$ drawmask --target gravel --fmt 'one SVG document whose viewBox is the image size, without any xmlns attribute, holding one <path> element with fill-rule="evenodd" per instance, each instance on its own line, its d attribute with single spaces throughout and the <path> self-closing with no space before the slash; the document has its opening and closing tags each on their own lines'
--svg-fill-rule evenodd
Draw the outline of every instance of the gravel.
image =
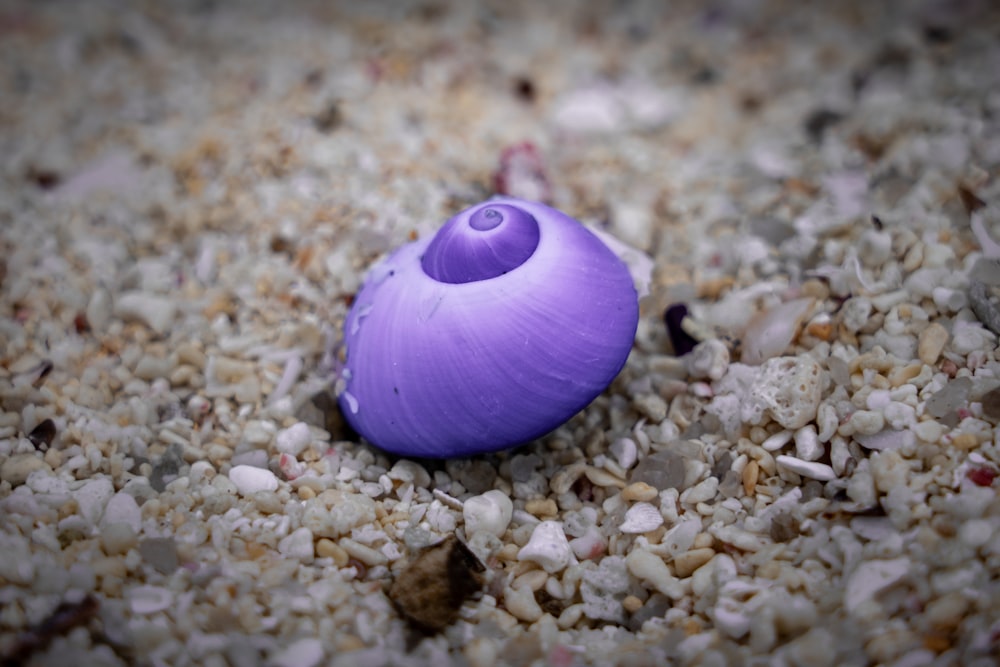
<svg viewBox="0 0 1000 667">
<path fill-rule="evenodd" d="M 0 632 L 4 664 L 337 665 L 585 665 L 589 664 L 992 665 L 1000 648 L 1000 475 L 997 263 L 1000 258 L 1000 12 L 987 2 L 791 3 L 579 3 L 572 11 L 519 3 L 320 3 L 304 0 L 283 5 L 180 2 L 161 7 L 94 3 L 22 3 L 0 10 L 0 148 Z M 497 191 L 540 198 L 617 239 L 644 292 L 635 346 L 619 378 L 590 406 L 551 434 L 511 451 L 455 461 L 399 460 L 358 441 L 334 407 L 343 318 L 367 268 L 377 257 Z M 464 578 L 448 580 L 451 557 L 462 561 Z"/>
</svg>

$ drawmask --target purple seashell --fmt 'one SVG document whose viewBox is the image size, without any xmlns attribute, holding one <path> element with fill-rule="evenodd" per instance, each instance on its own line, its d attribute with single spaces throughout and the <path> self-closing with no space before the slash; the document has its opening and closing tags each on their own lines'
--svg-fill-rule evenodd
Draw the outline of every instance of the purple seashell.
<svg viewBox="0 0 1000 667">
<path fill-rule="evenodd" d="M 371 269 L 345 322 L 346 365 L 340 374 L 345 386 L 338 399 L 345 418 L 359 434 L 382 449 L 404 456 L 441 458 L 466 456 L 508 448 L 534 439 L 558 427 L 600 394 L 621 370 L 632 346 L 638 320 L 638 299 L 629 270 L 605 244 L 574 219 L 543 204 L 508 198 L 480 203 L 454 216 L 434 237 L 407 244 Z"/>
</svg>

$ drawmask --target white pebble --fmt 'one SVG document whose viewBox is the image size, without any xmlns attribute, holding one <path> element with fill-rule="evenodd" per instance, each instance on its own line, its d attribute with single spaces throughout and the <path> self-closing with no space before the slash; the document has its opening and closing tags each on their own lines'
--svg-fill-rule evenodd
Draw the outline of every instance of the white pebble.
<svg viewBox="0 0 1000 667">
<path fill-rule="evenodd" d="M 279 451 L 297 456 L 303 452 L 308 446 L 312 439 L 309 427 L 305 422 L 297 422 L 290 427 L 279 431 L 276 438 L 276 446 Z"/>
<path fill-rule="evenodd" d="M 822 457 L 825 451 L 824 446 L 820 443 L 816 429 L 814 425 L 810 424 L 797 430 L 794 435 L 796 454 L 798 458 L 808 461 L 815 461 Z"/>
<path fill-rule="evenodd" d="M 520 620 L 531 623 L 539 619 L 543 613 L 535 598 L 534 593 L 531 588 L 526 586 L 518 588 L 512 588 L 508 586 L 504 591 L 503 598 L 505 607 L 512 615 Z"/>
<path fill-rule="evenodd" d="M 251 495 L 259 491 L 275 491 L 278 487 L 278 478 L 268 470 L 248 465 L 236 465 L 229 472 L 229 479 L 236 487 L 239 493 L 244 496 Z"/>
<path fill-rule="evenodd" d="M 110 480 L 103 477 L 99 477 L 86 482 L 72 494 L 77 503 L 79 515 L 91 525 L 97 525 L 102 516 L 109 501 L 114 494 L 114 488 Z"/>
<path fill-rule="evenodd" d="M 466 537 L 470 537 L 479 532 L 486 532 L 499 537 L 503 535 L 511 521 L 513 506 L 511 499 L 501 491 L 494 489 L 468 499 L 464 502 L 462 510 L 465 524 Z"/>
<path fill-rule="evenodd" d="M 168 589 L 162 587 L 147 585 L 143 585 L 130 589 L 127 595 L 130 608 L 133 614 L 143 615 L 156 613 L 165 610 L 173 605 L 174 601 L 173 593 Z"/>
<path fill-rule="evenodd" d="M 681 502 L 693 505 L 698 503 L 710 501 L 714 498 L 718 490 L 719 480 L 715 477 L 709 477 L 694 486 L 687 489 L 680 495 Z"/>
<path fill-rule="evenodd" d="M 794 472 L 802 476 L 822 481 L 829 481 L 835 479 L 836 475 L 832 467 L 825 464 L 812 461 L 806 461 L 793 457 L 785 455 L 779 455 L 775 457 L 775 461 L 778 465 Z"/>
<path fill-rule="evenodd" d="M 610 451 L 615 458 L 620 467 L 625 470 L 630 469 L 637 461 L 637 453 L 638 449 L 635 441 L 630 438 L 620 438 L 611 444 Z"/>
<path fill-rule="evenodd" d="M 122 523 L 128 525 L 134 532 L 139 533 L 141 526 L 141 511 L 135 499 L 131 494 L 122 491 L 115 494 L 107 503 L 101 523 L 103 527 L 115 523 Z"/>
<path fill-rule="evenodd" d="M 551 574 L 559 572 L 575 561 L 572 550 L 563 530 L 561 522 L 551 520 L 547 520 L 536 525 L 527 544 L 518 551 L 518 561 L 532 561 L 538 563 L 543 569 Z"/>
<path fill-rule="evenodd" d="M 158 334 L 163 334 L 167 332 L 176 315 L 177 305 L 173 299 L 148 292 L 130 291 L 119 294 L 114 305 L 114 313 L 122 319 L 142 322 Z"/>
<path fill-rule="evenodd" d="M 730 358 L 728 349 L 722 341 L 713 338 L 697 344 L 689 354 L 684 357 L 685 364 L 688 372 L 692 378 L 699 379 L 719 380 L 724 375 L 729 364 Z"/>
<path fill-rule="evenodd" d="M 648 532 L 654 530 L 663 524 L 663 518 L 658 508 L 647 502 L 639 502 L 635 504 L 626 512 L 624 520 L 620 526 L 620 531 L 624 533 L 634 534 Z"/>
<path fill-rule="evenodd" d="M 761 443 L 761 447 L 768 451 L 774 451 L 780 449 L 793 439 L 793 432 L 789 430 L 782 430 L 768 437 Z"/>
<path fill-rule="evenodd" d="M 888 560 L 871 560 L 860 563 L 850 575 L 844 596 L 844 606 L 849 613 L 854 613 L 861 605 L 874 598 L 876 594 L 897 582 L 908 574 L 911 562 L 907 556 Z"/>
<path fill-rule="evenodd" d="M 974 549 L 978 548 L 988 543 L 996 532 L 989 520 L 983 519 L 973 519 L 964 522 L 959 530 L 959 537 L 962 542 L 968 546 Z"/>
<path fill-rule="evenodd" d="M 685 586 L 673 576 L 668 567 L 660 557 L 644 549 L 638 548 L 632 550 L 626 558 L 626 566 L 629 572 L 637 578 L 644 581 L 661 593 L 674 600 L 680 599 L 685 593 Z"/>
<path fill-rule="evenodd" d="M 269 664 L 279 667 L 316 667 L 322 660 L 324 655 L 321 641 L 316 638 L 302 638 L 293 642 L 272 657 Z"/>
<path fill-rule="evenodd" d="M 284 556 L 297 559 L 307 563 L 312 562 L 314 555 L 314 551 L 313 534 L 307 527 L 300 527 L 288 535 L 281 539 L 278 545 L 278 551 Z"/>
</svg>

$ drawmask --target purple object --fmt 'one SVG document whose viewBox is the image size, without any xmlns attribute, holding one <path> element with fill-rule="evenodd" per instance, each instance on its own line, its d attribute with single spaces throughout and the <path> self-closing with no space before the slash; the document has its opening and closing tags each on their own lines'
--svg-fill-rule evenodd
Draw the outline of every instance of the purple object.
<svg viewBox="0 0 1000 667">
<path fill-rule="evenodd" d="M 666 327 L 676 356 L 682 356 L 694 349 L 698 342 L 684 330 L 682 324 L 684 319 L 688 314 L 688 308 L 682 303 L 671 304 L 666 310 L 664 317 Z"/>
<path fill-rule="evenodd" d="M 576 220 L 543 204 L 508 198 L 480 203 L 456 215 L 433 237 L 405 245 L 371 269 L 345 323 L 346 363 L 341 375 L 345 386 L 338 399 L 344 416 L 357 432 L 380 448 L 404 456 L 444 458 L 466 456 L 508 448 L 544 435 L 570 418 L 602 392 L 622 368 L 632 346 L 638 320 L 638 299 L 629 270 L 609 248 Z"/>
</svg>

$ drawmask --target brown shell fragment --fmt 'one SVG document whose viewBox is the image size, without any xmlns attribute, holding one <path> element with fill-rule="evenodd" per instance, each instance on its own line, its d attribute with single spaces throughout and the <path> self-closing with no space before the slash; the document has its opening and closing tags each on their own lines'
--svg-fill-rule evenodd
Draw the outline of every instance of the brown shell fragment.
<svg viewBox="0 0 1000 667">
<path fill-rule="evenodd" d="M 388 595 L 399 613 L 417 630 L 427 634 L 436 634 L 456 620 L 463 602 L 480 590 L 483 584 L 485 568 L 476 556 L 453 535 L 441 542 L 423 549 L 417 557 L 402 570 L 390 587 Z"/>
</svg>

